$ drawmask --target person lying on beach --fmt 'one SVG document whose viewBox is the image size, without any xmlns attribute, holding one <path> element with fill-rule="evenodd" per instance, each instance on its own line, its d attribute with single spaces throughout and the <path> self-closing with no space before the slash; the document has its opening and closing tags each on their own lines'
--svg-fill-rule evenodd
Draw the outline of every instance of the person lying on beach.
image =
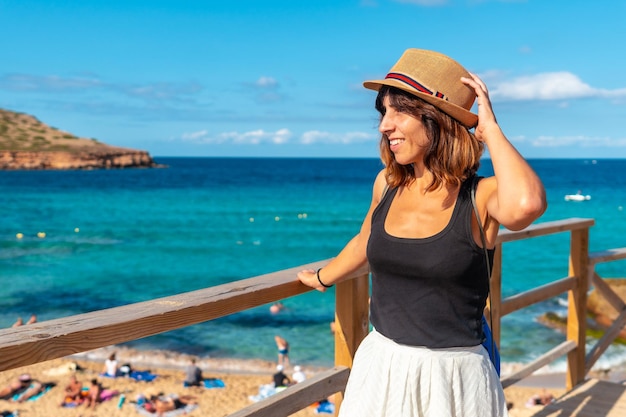
<svg viewBox="0 0 626 417">
<path fill-rule="evenodd" d="M 155 396 L 151 396 L 149 400 L 143 403 L 143 406 L 147 411 L 156 413 L 157 416 L 162 416 L 166 412 L 175 410 L 184 407 L 189 404 L 196 404 L 195 397 L 187 395 L 179 396 L 175 394 L 170 394 L 166 396 L 161 394 Z"/>
<path fill-rule="evenodd" d="M 31 378 L 30 374 L 23 374 L 13 380 L 6 386 L 0 389 L 0 399 L 4 399 L 21 403 L 42 392 L 44 387 L 42 383 L 36 380 Z M 20 395 L 15 400 L 14 396 L 18 394 Z"/>
<path fill-rule="evenodd" d="M 77 401 L 81 400 L 82 384 L 77 378 L 76 375 L 72 375 L 67 386 L 65 387 L 63 396 L 62 401 L 60 405 L 63 406 L 68 402 Z"/>
<path fill-rule="evenodd" d="M 102 387 L 96 378 L 91 380 L 91 383 L 87 397 L 85 397 L 85 401 L 84 403 L 87 408 L 95 409 L 97 403 L 101 402 L 100 393 L 101 395 Z"/>
<path fill-rule="evenodd" d="M 530 408 L 536 405 L 547 405 L 555 401 L 554 396 L 550 393 L 543 389 L 540 394 L 535 394 L 529 398 L 526 404 L 527 407 Z"/>
</svg>

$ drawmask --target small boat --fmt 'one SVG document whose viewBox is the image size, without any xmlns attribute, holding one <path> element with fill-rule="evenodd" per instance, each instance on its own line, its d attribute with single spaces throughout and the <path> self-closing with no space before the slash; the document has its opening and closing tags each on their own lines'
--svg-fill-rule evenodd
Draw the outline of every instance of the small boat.
<svg viewBox="0 0 626 417">
<path fill-rule="evenodd" d="M 565 201 L 583 201 L 590 200 L 592 196 L 588 195 L 584 195 L 580 193 L 578 193 L 576 194 L 565 195 Z"/>
</svg>

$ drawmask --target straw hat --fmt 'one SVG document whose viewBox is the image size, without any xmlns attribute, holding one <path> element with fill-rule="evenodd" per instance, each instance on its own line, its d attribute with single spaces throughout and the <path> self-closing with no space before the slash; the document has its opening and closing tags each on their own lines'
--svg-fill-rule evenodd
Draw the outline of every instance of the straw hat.
<svg viewBox="0 0 626 417">
<path fill-rule="evenodd" d="M 466 77 L 471 78 L 468 72 L 459 63 L 440 53 L 432 51 L 417 49 L 408 49 L 390 70 L 384 80 L 370 80 L 363 83 L 364 87 L 377 91 L 384 85 L 392 86 L 408 92 L 435 106 L 469 128 L 473 127 L 477 124 L 478 116 L 470 111 L 476 97 L 474 90 L 461 82 L 460 77 Z"/>
</svg>

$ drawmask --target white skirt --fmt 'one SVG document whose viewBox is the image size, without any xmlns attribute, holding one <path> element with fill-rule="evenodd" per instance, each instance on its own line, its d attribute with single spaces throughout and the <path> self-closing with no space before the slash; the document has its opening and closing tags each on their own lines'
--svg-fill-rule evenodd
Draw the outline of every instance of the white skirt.
<svg viewBox="0 0 626 417">
<path fill-rule="evenodd" d="M 431 349 L 397 344 L 374 330 L 364 340 L 358 348 L 339 413 L 339 417 L 362 417 L 366 416 L 407 417 L 500 417 L 508 416 L 507 408 L 501 383 L 486 351 L 482 346 L 435 349 Z"/>
</svg>

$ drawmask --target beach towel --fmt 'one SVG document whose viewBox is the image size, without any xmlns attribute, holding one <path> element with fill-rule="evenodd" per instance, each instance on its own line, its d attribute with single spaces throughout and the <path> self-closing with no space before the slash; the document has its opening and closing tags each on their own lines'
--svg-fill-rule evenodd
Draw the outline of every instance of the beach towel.
<svg viewBox="0 0 626 417">
<path fill-rule="evenodd" d="M 260 401 L 270 396 L 282 391 L 288 387 L 279 387 L 275 388 L 273 384 L 266 384 L 259 387 L 259 394 L 254 396 L 250 396 L 248 397 L 251 401 L 256 402 Z"/>
<path fill-rule="evenodd" d="M 209 389 L 214 388 L 223 388 L 225 387 L 225 383 L 220 379 L 216 378 L 208 378 L 203 380 L 203 382 L 202 386 Z M 186 382 L 183 382 L 183 387 L 188 387 L 193 386 Z"/>
<path fill-rule="evenodd" d="M 0 417 L 18 417 L 18 411 L 11 412 L 9 411 L 3 411 L 1 412 L 0 413 Z"/>
<path fill-rule="evenodd" d="M 51 389 L 51 388 L 55 386 L 57 384 L 51 383 L 46 383 L 48 384 L 43 384 L 42 389 L 40 392 L 32 396 L 25 401 L 34 401 L 38 399 Z M 23 394 L 31 387 L 27 387 L 27 388 L 13 395 L 12 400 L 16 402 L 18 402 Z"/>
<path fill-rule="evenodd" d="M 216 378 L 211 378 L 203 380 L 204 386 L 206 388 L 223 388 L 225 387 L 225 383 L 220 379 Z"/>
<path fill-rule="evenodd" d="M 99 376 L 107 378 L 128 377 L 133 379 L 137 381 L 143 381 L 150 382 L 159 376 L 156 374 L 154 374 L 149 371 L 132 371 L 128 374 L 124 374 L 119 372 L 114 376 L 104 373 L 100 373 Z"/>
<path fill-rule="evenodd" d="M 161 415 L 164 417 L 172 417 L 181 415 L 185 415 L 196 409 L 199 406 L 196 404 L 188 404 L 185 406 L 171 411 L 165 412 Z M 156 413 L 148 411 L 141 405 L 135 403 L 135 408 L 139 414 L 147 416 L 155 416 Z"/>
<path fill-rule="evenodd" d="M 129 375 L 129 377 L 138 381 L 143 381 L 150 382 L 154 380 L 159 375 L 153 374 L 149 371 L 131 371 Z"/>
<path fill-rule="evenodd" d="M 327 414 L 334 414 L 335 410 L 335 405 L 327 400 L 322 400 L 324 401 L 320 401 L 315 409 L 315 413 L 318 414 L 326 413 Z"/>
</svg>

